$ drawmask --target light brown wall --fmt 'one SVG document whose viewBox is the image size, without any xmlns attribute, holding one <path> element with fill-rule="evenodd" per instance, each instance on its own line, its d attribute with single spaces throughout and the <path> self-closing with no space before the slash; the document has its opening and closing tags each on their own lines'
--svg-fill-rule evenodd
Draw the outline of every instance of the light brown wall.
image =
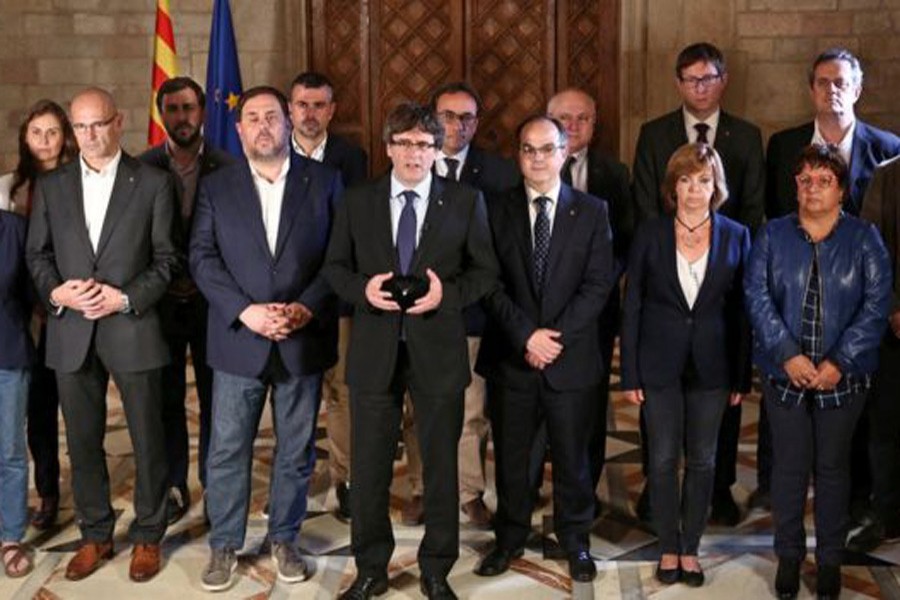
<svg viewBox="0 0 900 600">
<path fill-rule="evenodd" d="M 811 61 L 821 50 L 834 45 L 844 45 L 861 58 L 865 75 L 863 96 L 856 109 L 860 117 L 881 127 L 900 132 L 900 0 L 623 0 L 622 42 L 623 78 L 621 155 L 630 163 L 640 123 L 678 107 L 679 102 L 674 83 L 674 61 L 680 49 L 693 42 L 710 41 L 723 49 L 729 66 L 730 82 L 724 101 L 725 108 L 758 124 L 766 137 L 776 130 L 808 120 L 812 117 L 806 75 Z"/>
</svg>

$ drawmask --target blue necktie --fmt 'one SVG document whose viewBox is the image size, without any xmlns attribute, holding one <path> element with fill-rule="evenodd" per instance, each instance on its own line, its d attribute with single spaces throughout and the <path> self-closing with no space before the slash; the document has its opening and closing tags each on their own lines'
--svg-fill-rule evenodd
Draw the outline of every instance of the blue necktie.
<svg viewBox="0 0 900 600">
<path fill-rule="evenodd" d="M 401 212 L 398 224 L 396 243 L 401 272 L 401 274 L 407 274 L 411 265 L 416 246 L 417 221 L 413 203 L 418 196 L 417 192 L 410 190 L 406 190 L 399 195 L 405 199 L 405 204 Z"/>
<path fill-rule="evenodd" d="M 538 210 L 534 225 L 534 245 L 533 256 L 534 278 L 537 290 L 540 294 L 543 286 L 550 243 L 550 222 L 548 213 L 549 197 L 541 196 L 533 200 L 537 205 Z"/>
</svg>

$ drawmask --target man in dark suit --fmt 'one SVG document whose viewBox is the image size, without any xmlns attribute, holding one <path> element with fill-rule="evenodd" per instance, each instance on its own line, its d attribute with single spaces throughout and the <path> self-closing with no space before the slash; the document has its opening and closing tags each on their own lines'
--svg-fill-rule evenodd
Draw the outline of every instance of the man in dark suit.
<svg viewBox="0 0 900 600">
<path fill-rule="evenodd" d="M 670 155 L 679 147 L 687 143 L 704 142 L 712 144 L 722 158 L 729 192 L 729 200 L 718 212 L 749 227 L 752 232 L 762 223 L 765 203 L 765 176 L 761 134 L 759 128 L 722 110 L 720 101 L 729 80 L 724 57 L 718 48 L 708 43 L 697 43 L 683 49 L 676 60 L 676 85 L 683 102 L 683 107 L 642 125 L 637 144 L 634 165 L 634 192 L 638 221 L 663 214 L 661 187 Z M 717 447 L 715 483 L 710 521 L 717 524 L 736 525 L 740 519 L 740 513 L 729 488 L 736 482 L 736 465 L 741 419 L 741 406 L 728 406 L 723 418 Z M 649 506 L 646 502 L 646 493 L 642 493 L 637 513 L 645 520 L 649 520 Z M 642 449 L 642 462 L 646 473 L 647 456 L 646 449 Z M 642 438 L 645 430 L 642 417 Z"/>
<path fill-rule="evenodd" d="M 863 208 L 863 200 L 874 170 L 879 163 L 900 154 L 900 138 L 892 133 L 879 129 L 856 118 L 855 105 L 862 93 L 863 73 L 859 60 L 846 48 L 829 48 L 816 57 L 808 74 L 809 91 L 815 114 L 814 121 L 775 133 L 770 139 L 767 148 L 767 167 L 766 216 L 771 219 L 797 211 L 797 193 L 794 170 L 802 150 L 811 143 L 835 145 L 850 169 L 847 194 L 842 209 L 852 215 L 859 215 Z M 854 483 L 851 509 L 857 521 L 867 510 L 871 483 L 868 466 L 866 426 L 860 425 L 854 438 L 851 471 Z M 767 507 L 771 472 L 771 443 L 766 410 L 761 410 L 759 426 L 757 488 L 750 497 L 749 505 Z"/>
<path fill-rule="evenodd" d="M 498 543 L 476 568 L 476 575 L 495 576 L 507 570 L 513 557 L 521 556 L 530 531 L 533 500 L 529 470 L 530 452 L 541 412 L 546 422 L 552 458 L 555 533 L 568 558 L 571 578 L 578 581 L 591 581 L 597 572 L 589 551 L 589 532 L 595 511 L 588 452 L 589 443 L 597 405 L 597 392 L 604 373 L 597 322 L 613 284 L 613 252 L 606 203 L 560 182 L 560 171 L 566 158 L 566 133 L 562 123 L 544 115 L 527 119 L 517 130 L 524 184 L 489 204 L 489 217 L 504 286 L 487 297 L 489 319 L 476 367 L 488 383 L 489 410 L 494 438 L 498 503 L 495 528 Z"/>
<path fill-rule="evenodd" d="M 295 544 L 306 510 L 306 498 L 315 459 L 313 443 L 323 372 L 336 361 L 337 299 L 320 273 L 333 216 L 335 199 L 342 189 L 338 172 L 290 152 L 288 105 L 282 92 L 263 85 L 246 91 L 237 104 L 237 128 L 247 160 L 221 169 L 201 182 L 190 247 L 190 266 L 197 285 L 209 301 L 208 360 L 214 372 L 212 431 L 207 477 L 211 558 L 202 576 L 203 588 L 216 592 L 232 585 L 237 551 L 243 547 L 249 503 L 253 441 L 267 396 L 271 391 L 276 440 L 270 497 L 269 536 L 278 579 L 290 583 L 306 580 L 309 571 Z"/>
<path fill-rule="evenodd" d="M 488 199 L 518 184 L 521 177 L 514 162 L 480 148 L 471 142 L 478 128 L 478 115 L 482 107 L 481 99 L 474 88 L 463 82 L 451 82 L 440 87 L 432 93 L 430 104 L 444 130 L 444 139 L 434 164 L 434 172 L 441 177 L 465 183 L 479 190 Z M 485 324 L 485 313 L 478 303 L 465 308 L 464 315 L 472 380 L 465 390 L 464 418 L 458 453 L 460 500 L 462 510 L 474 526 L 485 529 L 490 527 L 492 515 L 483 500 L 486 485 L 485 456 L 489 431 L 489 422 L 485 413 L 485 383 L 482 377 L 473 371 Z M 413 464 L 421 465 L 421 461 L 412 460 Z M 413 445 L 411 449 L 416 452 L 419 446 Z"/>
<path fill-rule="evenodd" d="M 190 348 L 200 412 L 200 427 L 198 461 L 198 477 L 205 490 L 206 482 L 205 467 L 209 444 L 212 389 L 212 371 L 206 363 L 206 339 L 207 303 L 186 271 L 174 280 L 157 307 L 173 361 L 163 369 L 163 418 L 168 466 L 167 518 L 170 525 L 176 522 L 187 512 L 190 505 L 190 495 L 187 483 L 189 464 L 189 445 L 185 406 L 186 394 L 186 352 Z M 157 92 L 156 104 L 167 135 L 167 140 L 143 153 L 139 159 L 148 164 L 171 173 L 174 177 L 176 197 L 180 214 L 181 236 L 185 254 L 192 222 L 197 188 L 200 180 L 221 167 L 235 162 L 231 155 L 206 143 L 201 132 L 204 119 L 205 94 L 199 84 L 187 77 L 176 77 L 165 81 Z"/>
<path fill-rule="evenodd" d="M 170 360 L 156 307 L 181 265 L 177 241 L 177 214 L 171 177 L 126 155 L 120 148 L 123 118 L 109 93 L 95 87 L 79 92 L 71 101 L 71 120 L 80 146 L 80 158 L 37 180 L 26 257 L 40 298 L 49 306 L 47 364 L 56 371 L 72 469 L 72 482 L 78 520 L 84 542 L 66 568 L 66 578 L 76 580 L 88 576 L 113 554 L 112 539 L 116 518 L 109 501 L 109 481 L 103 444 L 106 422 L 106 392 L 110 373 L 119 390 L 134 450 L 136 477 L 134 497 L 135 515 L 130 534 L 135 543 L 129 573 L 133 581 L 147 581 L 160 570 L 160 541 L 166 529 L 166 464 L 165 439 L 161 416 L 162 392 L 161 368 Z"/>
<path fill-rule="evenodd" d="M 568 137 L 567 151 L 568 156 L 561 172 L 562 181 L 578 190 L 606 201 L 613 238 L 614 268 L 614 285 L 598 319 L 604 370 L 599 389 L 599 402 L 589 448 L 592 485 L 596 492 L 605 462 L 606 432 L 610 375 L 615 339 L 619 331 L 621 303 L 618 285 L 627 261 L 629 243 L 633 233 L 633 210 L 628 170 L 625 165 L 605 155 L 592 145 L 596 125 L 596 104 L 593 98 L 581 89 L 567 89 L 556 94 L 548 101 L 547 114 L 563 123 Z M 601 506 L 597 499 L 595 513 L 599 513 Z"/>
<path fill-rule="evenodd" d="M 430 598 L 456 598 L 446 579 L 459 551 L 457 451 L 463 416 L 463 391 L 470 381 L 462 310 L 496 286 L 497 271 L 482 195 L 472 188 L 433 176 L 432 167 L 444 130 L 428 108 L 404 102 L 385 118 L 384 139 L 393 166 L 390 174 L 374 182 L 348 190 L 338 211 L 327 255 L 325 273 L 336 292 L 356 308 L 348 358 L 347 380 L 351 390 L 352 448 L 351 480 L 352 546 L 359 575 L 341 598 L 364 599 L 383 593 L 388 589 L 387 568 L 394 546 L 389 515 L 389 490 L 405 392 L 409 392 L 414 405 L 424 470 L 425 535 L 418 552 L 422 592 Z M 417 277 L 427 291 L 405 312 L 382 286 L 401 275 Z"/>
<path fill-rule="evenodd" d="M 365 151 L 344 138 L 327 130 L 337 108 L 333 87 L 328 78 L 320 73 L 308 71 L 300 74 L 293 81 L 290 94 L 290 112 L 293 129 L 292 146 L 296 153 L 334 168 L 340 172 L 345 188 L 364 182 L 368 174 L 368 159 Z M 352 307 L 341 303 L 338 336 L 338 362 L 324 374 L 322 395 L 328 413 L 327 432 L 329 444 L 329 469 L 338 504 L 336 514 L 345 521 L 350 518 L 349 501 L 349 482 L 351 453 L 350 442 L 350 410 L 349 391 L 346 384 L 346 357 L 352 323 Z"/>
</svg>

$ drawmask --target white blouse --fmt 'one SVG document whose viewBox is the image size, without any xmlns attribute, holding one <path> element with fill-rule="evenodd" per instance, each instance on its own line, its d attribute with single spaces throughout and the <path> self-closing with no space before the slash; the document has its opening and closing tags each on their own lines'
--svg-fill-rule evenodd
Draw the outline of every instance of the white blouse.
<svg viewBox="0 0 900 600">
<path fill-rule="evenodd" d="M 691 263 L 677 250 L 676 255 L 677 271 L 679 282 L 689 307 L 693 308 L 696 299 L 704 279 L 708 261 L 709 253 L 708 249 L 697 260 Z"/>
</svg>

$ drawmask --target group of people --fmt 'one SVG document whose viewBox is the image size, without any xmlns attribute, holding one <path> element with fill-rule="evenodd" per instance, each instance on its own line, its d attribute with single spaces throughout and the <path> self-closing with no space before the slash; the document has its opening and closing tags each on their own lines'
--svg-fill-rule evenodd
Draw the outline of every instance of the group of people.
<svg viewBox="0 0 900 600">
<path fill-rule="evenodd" d="M 720 109 L 728 75 L 721 51 L 705 42 L 683 49 L 674 68 L 682 107 L 641 127 L 633 171 L 595 149 L 596 103 L 581 89 L 563 89 L 517 128 L 515 162 L 473 145 L 482 103 L 476 91 L 462 81 L 443 85 L 426 104 L 401 103 L 385 117 L 383 139 L 391 171 L 369 181 L 367 153 L 328 129 L 337 105 L 329 79 L 311 71 L 296 77 L 288 94 L 264 85 L 246 90 L 234 108 L 245 159 L 231 157 L 202 138 L 204 91 L 188 77 L 164 82 L 156 98 L 168 140 L 135 159 L 121 149 L 122 117 L 108 91 L 90 87 L 73 96 L 68 115 L 53 101 L 37 102 L 21 125 L 19 168 L 1 183 L 3 248 L 0 375 L 2 559 L 7 576 L 27 575 L 34 561 L 23 541 L 27 519 L 26 419 L 40 503 L 32 524 L 51 527 L 59 507 L 56 404 L 63 408 L 81 545 L 66 567 L 66 578 L 82 580 L 112 556 L 114 523 L 103 444 L 108 379 L 120 390 L 136 462 L 130 579 L 146 582 L 161 568 L 160 540 L 190 506 L 185 370 L 189 350 L 200 406 L 199 472 L 211 553 L 200 582 L 210 592 L 232 587 L 249 511 L 253 442 L 268 399 L 276 437 L 267 510 L 271 554 L 280 581 L 301 582 L 311 573 L 297 545 L 315 462 L 315 431 L 321 398 L 325 397 L 331 474 L 339 517 L 350 521 L 357 576 L 341 598 L 364 599 L 385 593 L 394 541 L 389 513 L 392 466 L 401 434 L 405 439 L 413 486 L 402 520 L 426 526 L 418 554 L 422 593 L 431 598 L 456 598 L 446 578 L 459 554 L 459 510 L 477 527 L 494 529 L 497 542 L 474 569 L 482 577 L 501 576 L 524 551 L 548 453 L 552 464 L 553 526 L 574 581 L 590 582 L 596 575 L 588 534 L 602 507 L 596 492 L 604 464 L 610 372 L 615 338 L 621 334 L 622 395 L 640 407 L 646 489 L 636 509 L 659 536 L 658 581 L 698 586 L 705 582 L 697 551 L 707 521 L 735 525 L 741 514 L 732 496 L 743 397 L 750 389 L 753 362 L 759 368 L 764 400 L 759 449 L 759 486 L 749 502 L 774 511 L 778 597 L 796 597 L 806 548 L 803 515 L 810 475 L 814 480 L 818 595 L 836 598 L 850 513 L 851 477 L 858 477 L 875 510 L 851 545 L 863 551 L 900 536 L 900 436 L 895 396 L 900 340 L 900 302 L 897 290 L 900 165 L 900 139 L 854 117 L 863 79 L 858 59 L 844 49 L 827 50 L 815 59 L 808 78 L 816 119 L 771 137 L 765 160 L 759 128 Z M 484 455 L 489 431 L 496 451 L 496 514 L 485 505 Z"/>
</svg>

